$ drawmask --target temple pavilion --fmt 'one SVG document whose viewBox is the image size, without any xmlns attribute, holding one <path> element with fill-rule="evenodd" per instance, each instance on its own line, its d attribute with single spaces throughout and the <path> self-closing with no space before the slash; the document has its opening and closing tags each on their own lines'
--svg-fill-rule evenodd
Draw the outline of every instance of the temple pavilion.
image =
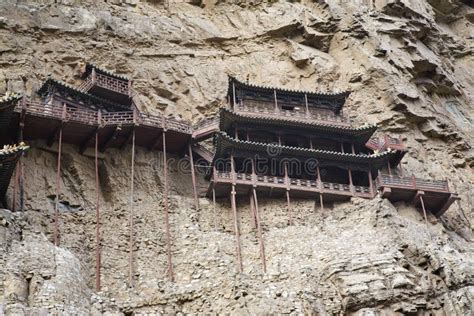
<svg viewBox="0 0 474 316">
<path fill-rule="evenodd" d="M 441 215 L 457 197 L 450 191 L 446 181 L 425 180 L 414 177 L 404 177 L 400 162 L 407 151 L 401 139 L 387 136 L 380 138 L 373 137 L 377 127 L 369 124 L 354 127 L 343 113 L 343 108 L 350 92 L 327 94 L 265 87 L 248 84 L 230 77 L 227 97 L 228 105 L 220 110 L 214 142 L 215 151 L 208 176 L 210 183 L 207 195 L 211 197 L 222 197 L 231 193 L 232 200 L 237 195 L 284 197 L 291 214 L 291 197 L 318 199 L 322 209 L 326 202 L 347 200 L 352 197 L 372 198 L 379 192 L 384 196 L 394 201 L 403 200 L 425 207 L 437 216 Z"/>
</svg>

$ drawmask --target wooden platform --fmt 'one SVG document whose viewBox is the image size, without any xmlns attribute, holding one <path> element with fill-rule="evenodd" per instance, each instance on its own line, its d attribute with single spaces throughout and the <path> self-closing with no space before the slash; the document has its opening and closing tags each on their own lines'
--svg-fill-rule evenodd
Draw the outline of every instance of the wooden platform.
<svg viewBox="0 0 474 316">
<path fill-rule="evenodd" d="M 130 111 L 122 112 L 110 112 L 104 113 L 65 106 L 58 106 L 29 101 L 18 103 L 14 110 L 15 115 L 11 118 L 10 131 L 17 131 L 21 120 L 24 124 L 23 139 L 27 141 L 41 139 L 47 139 L 50 144 L 56 139 L 60 128 L 63 128 L 63 142 L 79 146 L 83 150 L 94 145 L 96 131 L 98 131 L 101 151 L 109 147 L 122 147 L 130 142 L 133 129 L 136 133 L 136 145 L 147 148 L 151 150 L 160 146 L 163 131 L 166 131 L 166 139 L 167 151 L 174 153 L 183 153 L 191 137 L 192 129 L 189 124 L 172 119 Z"/>
<path fill-rule="evenodd" d="M 214 186 L 216 197 L 228 196 L 231 189 L 232 183 L 236 183 L 236 191 L 238 195 L 243 195 L 248 194 L 249 190 L 255 185 L 259 192 L 263 192 L 268 196 L 283 196 L 288 189 L 292 197 L 301 198 L 314 198 L 319 196 L 319 194 L 323 194 L 325 200 L 334 201 L 348 200 L 351 197 L 373 198 L 376 194 L 370 191 L 370 187 L 360 186 L 351 186 L 347 184 L 342 184 L 323 182 L 319 182 L 315 180 L 309 180 L 288 178 L 288 181 L 283 177 L 262 176 L 256 175 L 254 179 L 252 174 L 248 174 L 236 173 L 234 181 L 230 172 L 219 172 L 212 179 L 207 194 L 208 197 L 212 197 L 212 187 Z"/>
<path fill-rule="evenodd" d="M 380 175 L 377 179 L 377 183 L 383 197 L 388 199 L 392 202 L 405 201 L 414 205 L 419 208 L 422 208 L 421 198 L 422 199 L 426 210 L 439 218 L 449 207 L 452 203 L 459 199 L 456 193 L 452 193 L 449 188 L 447 181 L 437 180 L 427 180 L 414 177 L 404 177 L 384 175 Z"/>
</svg>

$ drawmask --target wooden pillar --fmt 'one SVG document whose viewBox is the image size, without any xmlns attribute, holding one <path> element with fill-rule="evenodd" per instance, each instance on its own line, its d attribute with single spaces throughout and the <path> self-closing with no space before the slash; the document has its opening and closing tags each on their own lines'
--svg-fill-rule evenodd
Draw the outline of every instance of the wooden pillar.
<svg viewBox="0 0 474 316">
<path fill-rule="evenodd" d="M 344 153 L 344 146 L 342 142 L 341 143 L 341 152 Z"/>
<path fill-rule="evenodd" d="M 348 169 L 349 181 L 350 189 L 353 194 L 354 192 L 354 188 L 352 176 L 352 172 L 351 169 Z"/>
<path fill-rule="evenodd" d="M 95 173 L 96 195 L 96 251 L 95 282 L 95 288 L 97 292 L 100 291 L 101 283 L 100 269 L 101 267 L 101 252 L 100 229 L 100 209 L 99 211 L 100 203 L 99 180 L 98 150 L 99 134 L 99 130 L 97 128 L 95 138 Z M 98 115 L 100 121 L 100 112 L 99 110 Z"/>
<path fill-rule="evenodd" d="M 261 225 L 261 221 L 259 213 L 258 203 L 257 194 L 255 186 L 254 185 L 252 189 L 255 207 L 256 221 L 258 237 L 259 241 L 260 251 L 260 255 L 262 262 L 263 270 L 265 274 L 266 272 L 266 260 L 264 243 L 262 230 Z"/>
<path fill-rule="evenodd" d="M 14 180 L 13 193 L 11 207 L 12 212 L 15 212 L 17 207 L 17 191 L 19 183 L 20 169 L 18 162 L 15 169 L 15 176 Z"/>
<path fill-rule="evenodd" d="M 318 165 L 317 168 L 318 185 L 320 193 L 319 195 L 320 199 L 320 202 L 321 210 L 324 211 L 323 196 L 323 190 L 322 181 L 320 173 L 320 169 Z"/>
<path fill-rule="evenodd" d="M 253 196 L 252 190 L 251 189 L 249 193 L 250 209 L 250 214 L 252 221 L 252 226 L 254 229 L 257 228 L 256 222 L 255 211 L 254 197 Z"/>
<path fill-rule="evenodd" d="M 355 148 L 353 143 L 351 143 L 352 154 L 355 154 Z"/>
<path fill-rule="evenodd" d="M 310 149 L 313 149 L 313 143 L 312 138 L 309 139 L 310 143 Z"/>
<path fill-rule="evenodd" d="M 251 209 L 251 213 L 253 226 L 255 229 L 257 226 L 256 213 L 253 195 L 251 190 L 250 195 Z M 255 189 L 256 185 L 256 177 L 255 162 L 253 157 L 251 158 L 252 174 L 252 185 Z M 247 134 L 247 140 L 248 138 L 248 132 Z"/>
<path fill-rule="evenodd" d="M 240 273 L 243 271 L 241 253 L 240 236 L 240 232 L 238 222 L 238 214 L 236 206 L 236 197 L 235 184 L 232 184 L 231 199 L 231 205 L 233 213 L 234 221 L 234 227 L 236 242 L 236 246 L 237 264 L 238 272 Z"/>
<path fill-rule="evenodd" d="M 133 283 L 134 268 L 134 256 L 133 252 L 134 242 L 134 177 L 135 155 L 135 127 L 133 127 L 132 134 L 132 141 L 131 164 L 131 174 L 130 183 L 129 218 L 129 286 L 133 288 L 134 282 Z"/>
<path fill-rule="evenodd" d="M 286 161 L 284 165 L 286 189 L 287 209 L 289 217 L 289 225 L 292 225 L 293 220 L 292 217 L 292 213 L 290 199 L 290 181 L 288 173 L 288 165 Z"/>
<path fill-rule="evenodd" d="M 58 152 L 57 162 L 56 185 L 56 195 L 54 213 L 54 227 L 53 240 L 55 246 L 59 246 L 59 209 L 58 211 L 61 187 L 60 180 L 61 166 L 62 146 L 63 124 L 66 117 L 66 105 L 64 102 L 63 107 L 62 118 L 61 125 L 59 129 Z"/>
<path fill-rule="evenodd" d="M 304 96 L 305 100 L 305 113 L 307 117 L 310 117 L 310 115 L 308 103 L 307 95 L 305 92 Z"/>
<path fill-rule="evenodd" d="M 275 113 L 278 113 L 279 111 L 277 97 L 277 93 L 275 88 L 274 91 L 274 101 L 275 109 Z"/>
<path fill-rule="evenodd" d="M 216 204 L 215 187 L 215 181 L 212 185 L 212 191 L 213 207 L 214 225 L 214 229 L 217 230 L 217 221 L 216 208 Z"/>
<path fill-rule="evenodd" d="M 196 210 L 199 210 L 199 202 L 197 190 L 196 181 L 195 171 L 191 143 L 189 143 L 188 146 L 189 155 L 191 172 L 193 188 L 194 201 Z"/>
<path fill-rule="evenodd" d="M 233 95 L 233 108 L 235 109 L 237 107 L 236 102 L 236 97 L 235 86 L 235 82 L 232 83 Z"/>
<path fill-rule="evenodd" d="M 369 185 L 370 189 L 369 189 L 372 194 L 374 193 L 373 183 L 372 179 L 372 175 L 370 167 L 369 166 L 368 175 L 369 181 Z"/>
<path fill-rule="evenodd" d="M 174 282 L 174 275 L 172 262 L 171 245 L 171 237 L 169 219 L 168 193 L 168 174 L 167 163 L 166 140 L 166 125 L 165 127 L 166 122 L 163 116 L 163 131 L 162 135 L 163 151 L 163 175 L 164 179 L 163 198 L 164 211 L 165 223 L 166 236 L 167 248 L 168 270 L 168 274 L 170 281 Z"/>
<path fill-rule="evenodd" d="M 422 195 L 420 195 L 420 201 L 424 215 L 425 221 L 426 224 L 428 225 L 427 215 L 424 203 L 424 200 Z"/>
<path fill-rule="evenodd" d="M 238 140 L 239 139 L 238 134 L 238 128 L 236 125 L 235 130 L 235 139 Z"/>
<path fill-rule="evenodd" d="M 391 176 L 392 176 L 391 166 L 390 161 L 387 161 L 388 174 Z"/>
<path fill-rule="evenodd" d="M 19 193 L 20 201 L 19 205 L 20 207 L 20 211 L 24 211 L 24 164 L 23 162 L 24 152 L 22 152 L 18 163 L 20 168 L 19 171 Z M 26 114 L 26 99 L 24 96 L 22 99 L 22 111 L 20 117 L 19 132 L 18 143 L 24 142 L 23 141 L 23 133 L 25 124 Z"/>
<path fill-rule="evenodd" d="M 236 193 L 235 189 L 236 183 L 236 177 L 234 157 L 232 153 L 230 157 L 231 161 L 232 186 L 231 193 L 231 206 L 233 213 L 234 224 L 234 228 L 236 243 L 237 268 L 239 273 L 243 272 L 241 253 L 240 237 L 240 233 L 238 221 L 238 214 L 236 204 Z"/>
</svg>

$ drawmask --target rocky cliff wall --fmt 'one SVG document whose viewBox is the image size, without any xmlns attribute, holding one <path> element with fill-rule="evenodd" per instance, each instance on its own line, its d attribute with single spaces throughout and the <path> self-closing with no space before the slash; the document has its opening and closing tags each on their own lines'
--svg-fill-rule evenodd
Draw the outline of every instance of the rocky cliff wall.
<svg viewBox="0 0 474 316">
<path fill-rule="evenodd" d="M 247 199 L 238 200 L 241 222 L 244 274 L 236 274 L 233 226 L 228 200 L 218 200 L 216 215 L 208 200 L 202 198 L 199 212 L 193 209 L 189 174 L 171 167 L 171 216 L 172 251 L 176 282 L 166 279 L 166 243 L 163 214 L 161 153 L 138 149 L 136 173 L 134 271 L 135 289 L 128 288 L 128 270 L 130 148 L 107 151 L 101 160 L 102 292 L 93 293 L 95 260 L 94 167 L 91 157 L 79 155 L 76 147 L 65 146 L 60 219 L 61 247 L 52 246 L 56 149 L 35 143 L 25 160 L 26 211 L 21 214 L 1 212 L 0 311 L 13 314 L 58 312 L 87 314 L 208 313 L 262 314 L 277 313 L 383 315 L 401 314 L 468 315 L 473 311 L 473 245 L 472 241 L 474 164 L 473 113 L 473 10 L 467 1 L 404 0 L 396 1 L 196 1 L 192 3 L 167 1 L 7 1 L 0 3 L 0 92 L 15 91 L 32 95 L 48 74 L 73 84 L 79 82 L 78 70 L 87 60 L 132 77 L 140 96 L 143 112 L 159 112 L 193 121 L 215 114 L 225 95 L 228 74 L 260 84 L 324 91 L 353 90 L 345 111 L 357 124 L 378 122 L 380 131 L 404 138 L 409 150 L 402 168 L 421 177 L 446 178 L 462 197 L 441 219 L 425 224 L 417 210 L 403 204 L 391 205 L 387 200 L 357 201 L 329 206 L 323 211 L 311 201 L 295 201 L 296 226 L 288 227 L 284 200 L 261 200 L 268 273 L 262 273 L 257 236 L 251 224 Z M 205 188 L 205 180 L 200 176 L 200 186 Z"/>
</svg>

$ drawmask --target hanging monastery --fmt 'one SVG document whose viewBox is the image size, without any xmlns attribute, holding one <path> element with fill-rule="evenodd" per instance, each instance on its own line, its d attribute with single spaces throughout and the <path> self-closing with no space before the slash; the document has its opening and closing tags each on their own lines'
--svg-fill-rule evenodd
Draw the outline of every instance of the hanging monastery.
<svg viewBox="0 0 474 316">
<path fill-rule="evenodd" d="M 52 240 L 56 245 L 60 245 L 59 211 L 62 143 L 74 144 L 81 155 L 88 149 L 93 150 L 95 157 L 95 179 L 97 196 L 96 217 L 96 289 L 100 290 L 100 227 L 98 154 L 112 148 L 131 147 L 131 187 L 130 198 L 130 214 L 133 214 L 134 160 L 136 147 L 163 151 L 163 192 L 169 276 L 173 281 L 173 271 L 170 229 L 168 219 L 168 184 L 167 153 L 188 157 L 190 161 L 195 207 L 199 209 L 199 193 L 196 186 L 195 160 L 207 166 L 205 178 L 210 182 L 206 195 L 212 202 L 215 211 L 217 198 L 228 198 L 233 212 L 237 268 L 242 271 L 238 215 L 237 195 L 248 197 L 251 208 L 251 217 L 258 236 L 263 271 L 266 270 L 264 238 L 260 221 L 258 199 L 262 196 L 281 200 L 288 208 L 288 225 L 292 224 L 292 198 L 313 199 L 323 212 L 325 204 L 357 197 L 370 199 L 378 195 L 393 202 L 404 201 L 413 205 L 427 218 L 427 212 L 439 218 L 459 196 L 448 188 L 448 181 L 419 178 L 402 169 L 400 163 L 407 151 L 401 139 L 386 135 L 375 137 L 376 125 L 353 126 L 344 114 L 343 108 L 350 92 L 325 94 L 252 85 L 230 77 L 229 81 L 226 106 L 222 107 L 216 117 L 207 118 L 194 125 L 161 115 L 143 114 L 131 79 L 87 63 L 82 72 L 82 84 L 76 87 L 51 78 L 45 81 L 33 99 L 11 94 L 0 99 L 0 140 L 3 147 L 0 151 L 0 203 L 14 211 L 22 211 L 24 207 L 23 165 L 22 156 L 28 155 L 29 143 L 36 140 L 45 140 L 49 146 L 58 142 L 53 233 Z M 130 284 L 133 284 L 133 221 L 130 216 Z M 7 189 L 12 191 L 7 200 Z M 212 138 L 212 150 L 209 145 Z"/>
</svg>

